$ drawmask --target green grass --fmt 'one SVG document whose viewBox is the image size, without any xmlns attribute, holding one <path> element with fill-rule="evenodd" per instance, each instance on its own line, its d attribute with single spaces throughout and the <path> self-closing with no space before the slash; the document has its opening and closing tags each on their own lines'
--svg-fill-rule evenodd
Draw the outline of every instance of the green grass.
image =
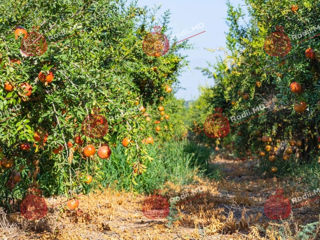
<svg viewBox="0 0 320 240">
<path fill-rule="evenodd" d="M 156 189 L 160 189 L 165 183 L 169 181 L 180 185 L 192 183 L 193 176 L 197 175 L 204 176 L 209 176 L 216 179 L 220 177 L 219 169 L 214 169 L 208 172 L 208 166 L 207 162 L 211 154 L 211 150 L 207 148 L 192 142 L 185 140 L 175 142 L 168 142 L 161 144 L 149 145 L 148 151 L 153 160 L 147 163 L 147 171 L 141 175 L 138 175 L 135 179 L 136 185 L 132 183 L 132 168 L 130 167 L 124 154 L 124 148 L 120 146 L 113 150 L 110 159 L 103 164 L 103 173 L 100 177 L 104 180 L 102 182 L 104 187 L 115 182 L 117 183 L 112 185 L 118 190 L 123 189 L 129 191 L 133 190 L 142 193 L 151 193 Z"/>
<path fill-rule="evenodd" d="M 311 190 L 318 189 L 316 188 L 320 187 L 320 164 L 315 160 L 310 163 L 301 165 L 299 166 L 295 166 L 292 171 L 291 175 L 294 177 L 296 177 L 301 178 L 303 183 L 305 183 L 309 186 Z"/>
<path fill-rule="evenodd" d="M 222 178 L 222 174 L 218 166 L 210 164 L 209 166 L 209 160 L 210 156 L 214 153 L 213 148 L 211 148 L 207 147 L 202 144 L 197 144 L 193 142 L 189 141 L 185 146 L 184 151 L 194 156 L 192 160 L 191 164 L 193 167 L 197 167 L 201 170 L 199 173 L 200 176 L 205 177 L 216 180 L 218 180 Z"/>
</svg>

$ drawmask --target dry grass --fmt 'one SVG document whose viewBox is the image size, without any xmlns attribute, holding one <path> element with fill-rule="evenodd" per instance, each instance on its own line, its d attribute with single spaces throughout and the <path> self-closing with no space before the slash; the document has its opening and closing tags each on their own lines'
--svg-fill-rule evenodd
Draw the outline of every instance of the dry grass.
<svg viewBox="0 0 320 240">
<path fill-rule="evenodd" d="M 285 229 L 286 239 L 290 239 L 299 232 L 299 224 L 305 224 L 318 217 L 319 206 L 315 204 L 294 210 L 295 217 L 277 225 L 262 215 L 264 202 L 273 190 L 282 184 L 276 179 L 261 179 L 246 172 L 247 168 L 243 162 L 242 167 L 236 162 L 236 171 L 231 174 L 232 178 L 220 182 L 206 181 L 196 177 L 194 185 L 184 186 L 176 186 L 171 183 L 166 183 L 166 188 L 158 193 L 170 198 L 180 196 L 184 193 L 188 193 L 188 197 L 176 204 L 178 221 L 172 221 L 172 225 L 168 225 L 168 219 L 158 219 L 154 220 L 146 218 L 141 211 L 143 201 L 146 197 L 135 193 L 119 192 L 108 189 L 102 192 L 92 193 L 86 196 L 79 196 L 80 205 L 78 211 L 70 211 L 65 209 L 66 197 L 54 197 L 46 199 L 49 209 L 47 216 L 39 221 L 29 221 L 23 218 L 17 213 L 7 215 L 0 210 L 0 239 L 13 239 L 17 240 L 30 239 L 66 240 L 83 239 L 97 240 L 112 239 L 158 240 L 169 239 L 197 239 L 274 240 L 279 240 L 279 228 Z M 232 170 L 232 160 L 226 163 L 228 173 Z M 192 191 L 201 186 L 204 191 L 196 194 Z"/>
</svg>

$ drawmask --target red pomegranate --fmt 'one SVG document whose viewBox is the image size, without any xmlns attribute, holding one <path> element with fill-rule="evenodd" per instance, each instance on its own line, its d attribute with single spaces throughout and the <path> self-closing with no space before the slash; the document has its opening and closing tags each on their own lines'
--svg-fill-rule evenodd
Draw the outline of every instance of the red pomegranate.
<svg viewBox="0 0 320 240">
<path fill-rule="evenodd" d="M 315 53 L 313 49 L 311 48 L 307 48 L 309 49 L 306 49 L 305 53 L 306 57 L 310 59 L 314 59 L 315 57 Z"/>
<path fill-rule="evenodd" d="M 284 32 L 284 28 L 280 26 L 276 26 L 276 31 L 269 35 L 266 39 L 264 45 L 264 49 L 267 54 L 271 56 L 283 57 L 287 55 L 290 52 L 291 48 L 291 43 L 290 39 Z"/>
<path fill-rule="evenodd" d="M 31 147 L 29 143 L 24 143 L 20 144 L 20 146 L 21 150 L 28 151 L 30 150 L 30 146 Z"/>
<path fill-rule="evenodd" d="M 297 82 L 292 82 L 290 85 L 291 92 L 296 93 L 300 93 L 302 92 L 302 88 L 300 84 Z"/>
<path fill-rule="evenodd" d="M 169 42 L 167 38 L 164 34 L 161 33 L 161 29 L 163 29 L 159 26 L 155 26 L 154 28 L 155 32 L 148 33 L 144 39 L 143 41 L 142 48 L 145 53 L 150 56 L 159 57 L 164 55 L 168 52 L 169 48 Z"/>
<path fill-rule="evenodd" d="M 101 146 L 98 151 L 98 156 L 102 159 L 107 159 L 109 158 L 111 154 L 111 150 L 109 146 L 106 144 L 105 144 Z"/>
<path fill-rule="evenodd" d="M 222 112 L 222 108 L 216 108 L 216 111 L 217 113 L 209 115 L 206 119 L 204 123 L 204 131 L 206 135 L 210 138 L 220 138 L 224 137 L 228 135 L 230 131 L 230 127 L 229 120 L 225 117 L 223 116 Z"/>
<path fill-rule="evenodd" d="M 291 205 L 290 200 L 284 197 L 283 194 L 283 190 L 281 189 L 277 189 L 275 195 L 270 196 L 268 200 L 266 202 L 264 206 L 264 212 L 266 216 L 270 219 L 275 220 L 284 219 L 288 218 L 291 212 Z"/>
</svg>

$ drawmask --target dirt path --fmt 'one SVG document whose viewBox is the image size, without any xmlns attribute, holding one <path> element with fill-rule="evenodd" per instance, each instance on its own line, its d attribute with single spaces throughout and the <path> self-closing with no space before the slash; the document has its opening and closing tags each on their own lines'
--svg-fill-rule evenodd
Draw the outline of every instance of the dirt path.
<svg viewBox="0 0 320 240">
<path fill-rule="evenodd" d="M 210 163 L 221 167 L 225 178 L 219 182 L 195 178 L 195 184 L 181 187 L 168 183 L 166 190 L 159 193 L 170 198 L 187 195 L 186 199 L 178 201 L 176 205 L 177 213 L 169 215 L 178 220 L 172 222 L 167 219 L 150 219 L 143 215 L 142 208 L 146 196 L 130 193 L 120 193 L 108 189 L 102 192 L 79 197 L 80 202 L 79 211 L 64 210 L 66 198 L 58 197 L 46 199 L 49 209 L 47 216 L 37 222 L 31 222 L 24 219 L 18 213 L 8 215 L 8 223 L 0 213 L 1 224 L 0 235 L 2 230 L 2 239 L 61 239 L 65 240 L 82 239 L 98 240 L 107 239 L 166 239 L 254 239 L 258 239 L 254 234 L 260 231 L 257 225 L 265 229 L 271 221 L 263 213 L 265 200 L 278 188 L 285 186 L 285 192 L 298 194 L 295 190 L 295 186 L 291 187 L 284 181 L 280 182 L 275 178 L 265 178 L 257 175 L 253 168 L 256 164 L 255 160 L 239 161 L 223 158 L 218 155 Z M 303 223 L 315 222 L 320 208 L 313 203 L 302 208 L 293 209 L 295 221 Z M 197 188 L 202 191 L 191 192 Z"/>
<path fill-rule="evenodd" d="M 265 229 L 271 224 L 280 222 L 281 221 L 272 220 L 267 217 L 264 212 L 264 207 L 266 202 L 278 189 L 282 189 L 284 193 L 283 197 L 288 199 L 291 204 L 292 215 L 290 217 L 290 221 L 299 225 L 304 225 L 308 223 L 319 221 L 320 208 L 319 205 L 319 200 L 314 197 L 315 201 L 305 201 L 298 204 L 292 204 L 291 198 L 292 199 L 297 196 L 302 196 L 307 192 L 307 187 L 302 184 L 296 179 L 291 179 L 287 178 L 279 179 L 275 177 L 268 177 L 259 175 L 254 169 L 258 162 L 257 160 L 247 160 L 245 161 L 226 159 L 226 157 L 217 156 L 212 162 L 212 164 L 220 166 L 224 174 L 224 180 L 218 184 L 218 190 L 221 198 L 225 201 L 218 206 L 224 208 L 226 212 L 233 212 L 234 217 L 238 220 L 241 220 L 243 211 L 245 210 L 245 216 L 252 219 L 253 216 L 257 221 L 250 222 L 252 224 L 257 223 Z"/>
</svg>

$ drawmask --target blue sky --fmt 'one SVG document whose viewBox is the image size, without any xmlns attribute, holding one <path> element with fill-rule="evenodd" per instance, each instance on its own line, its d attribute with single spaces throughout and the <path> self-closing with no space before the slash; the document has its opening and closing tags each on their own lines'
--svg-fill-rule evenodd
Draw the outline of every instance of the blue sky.
<svg viewBox="0 0 320 240">
<path fill-rule="evenodd" d="M 221 47 L 225 47 L 225 34 L 228 30 L 228 27 L 226 23 L 227 11 L 226 0 L 139 0 L 138 3 L 141 7 L 145 5 L 152 7 L 161 5 L 162 7 L 159 15 L 166 10 L 170 10 L 171 14 L 170 25 L 174 36 L 181 35 L 181 40 L 183 39 L 203 31 L 207 31 L 204 33 L 189 39 L 189 43 L 193 44 L 193 49 L 184 51 L 181 53 L 188 55 L 189 65 L 179 78 L 180 84 L 183 89 L 179 89 L 175 95 L 178 99 L 195 100 L 199 95 L 199 86 L 211 86 L 214 84 L 213 79 L 208 79 L 195 67 L 206 67 L 208 62 L 213 63 L 216 61 L 216 57 L 220 55 L 223 56 L 225 52 L 219 51 L 215 53 L 209 52 L 205 48 L 215 49 Z M 244 4 L 242 0 L 229 0 L 233 5 Z M 184 31 L 187 35 L 182 35 Z"/>
</svg>

